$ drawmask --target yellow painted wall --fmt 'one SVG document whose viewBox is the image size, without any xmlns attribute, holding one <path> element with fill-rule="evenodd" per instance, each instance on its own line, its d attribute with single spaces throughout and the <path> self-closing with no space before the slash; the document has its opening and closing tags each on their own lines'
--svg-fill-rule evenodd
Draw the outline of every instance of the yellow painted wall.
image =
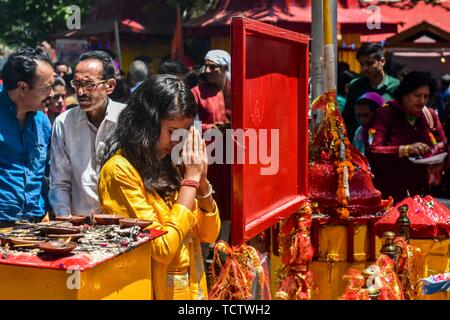
<svg viewBox="0 0 450 320">
<path fill-rule="evenodd" d="M 121 69 L 128 73 L 129 67 L 132 62 L 136 56 L 143 55 L 149 56 L 152 60 L 152 73 L 155 74 L 158 72 L 160 62 L 163 57 L 170 55 L 171 51 L 171 43 L 169 40 L 166 42 L 152 42 L 147 44 L 137 43 L 127 41 L 121 42 L 122 60 L 122 64 Z"/>
<path fill-rule="evenodd" d="M 352 71 L 359 73 L 360 71 L 360 66 L 356 58 L 356 52 L 358 48 L 359 48 L 361 44 L 360 39 L 360 34 L 343 34 L 341 39 L 338 43 L 338 61 L 343 61 L 348 63 Z M 353 50 L 349 47 L 351 44 L 355 44 L 355 49 Z M 344 42 L 348 46 L 344 49 L 343 47 Z"/>
</svg>

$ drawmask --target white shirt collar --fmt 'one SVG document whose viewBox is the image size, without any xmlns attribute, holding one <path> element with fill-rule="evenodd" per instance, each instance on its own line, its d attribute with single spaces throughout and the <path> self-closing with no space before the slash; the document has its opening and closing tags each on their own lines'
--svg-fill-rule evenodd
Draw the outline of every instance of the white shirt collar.
<svg viewBox="0 0 450 320">
<path fill-rule="evenodd" d="M 107 107 L 104 120 L 102 121 L 107 120 L 116 123 L 119 115 L 123 108 L 119 107 L 116 102 L 115 102 L 109 98 L 108 97 L 107 103 Z M 86 112 L 80 108 L 81 111 L 79 120 L 81 121 L 88 122 L 88 120 Z"/>
</svg>

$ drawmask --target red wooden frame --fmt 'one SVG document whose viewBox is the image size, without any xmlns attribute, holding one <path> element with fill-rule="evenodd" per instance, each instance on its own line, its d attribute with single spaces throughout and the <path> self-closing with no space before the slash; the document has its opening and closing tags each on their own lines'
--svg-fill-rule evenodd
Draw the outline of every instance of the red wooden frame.
<svg viewBox="0 0 450 320">
<path fill-rule="evenodd" d="M 280 125 L 280 173 L 271 177 L 255 174 L 255 165 L 241 164 L 233 164 L 232 171 L 233 192 L 232 197 L 232 226 L 231 239 L 233 245 L 244 243 L 282 219 L 296 212 L 305 203 L 308 193 L 307 175 L 308 165 L 308 114 L 309 40 L 308 36 L 242 17 L 233 17 L 232 22 L 232 75 L 233 129 L 263 128 L 272 129 L 274 123 Z M 259 110 L 258 100 L 262 101 L 262 110 L 256 112 L 261 114 L 261 121 L 257 124 L 251 119 L 252 111 Z M 287 109 L 280 105 L 284 98 Z M 253 50 L 260 46 L 261 50 Z M 247 59 L 247 55 L 251 55 L 251 59 Z M 297 136 L 285 135 L 291 133 Z"/>
</svg>

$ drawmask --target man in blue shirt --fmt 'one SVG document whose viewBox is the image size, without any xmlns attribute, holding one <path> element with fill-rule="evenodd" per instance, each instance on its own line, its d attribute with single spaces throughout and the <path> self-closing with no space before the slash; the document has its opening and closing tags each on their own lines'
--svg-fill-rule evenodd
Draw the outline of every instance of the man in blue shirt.
<svg viewBox="0 0 450 320">
<path fill-rule="evenodd" d="M 43 50 L 27 48 L 19 50 L 10 56 L 5 64 L 2 72 L 4 87 L 0 94 L 0 227 L 6 227 L 11 226 L 17 221 L 25 220 L 34 222 L 42 220 L 46 213 L 45 196 L 43 190 L 44 181 L 48 168 L 48 152 L 51 133 L 50 123 L 43 111 L 46 101 L 53 93 L 54 72 L 49 58 Z"/>
</svg>

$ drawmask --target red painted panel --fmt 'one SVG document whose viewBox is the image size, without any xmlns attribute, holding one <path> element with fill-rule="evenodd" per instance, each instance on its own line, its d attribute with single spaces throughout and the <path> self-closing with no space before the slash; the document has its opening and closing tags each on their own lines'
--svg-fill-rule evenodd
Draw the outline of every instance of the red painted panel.
<svg viewBox="0 0 450 320">
<path fill-rule="evenodd" d="M 233 103 L 233 129 L 244 129 L 248 136 L 255 132 L 255 143 L 250 143 L 251 138 L 239 140 L 235 130 L 235 138 L 239 143 L 235 143 L 235 162 L 233 166 L 233 193 L 232 240 L 233 244 L 243 243 L 269 227 L 280 219 L 294 213 L 306 199 L 307 191 L 307 173 L 308 145 L 307 132 L 308 80 L 308 37 L 303 35 L 241 17 L 232 19 L 232 81 Z M 245 158 L 244 163 L 237 161 L 238 149 L 244 150 Z M 278 155 L 270 152 L 274 144 L 278 145 Z M 261 155 L 266 155 L 272 162 L 264 164 Z M 251 161 L 251 155 L 257 156 Z"/>
</svg>

